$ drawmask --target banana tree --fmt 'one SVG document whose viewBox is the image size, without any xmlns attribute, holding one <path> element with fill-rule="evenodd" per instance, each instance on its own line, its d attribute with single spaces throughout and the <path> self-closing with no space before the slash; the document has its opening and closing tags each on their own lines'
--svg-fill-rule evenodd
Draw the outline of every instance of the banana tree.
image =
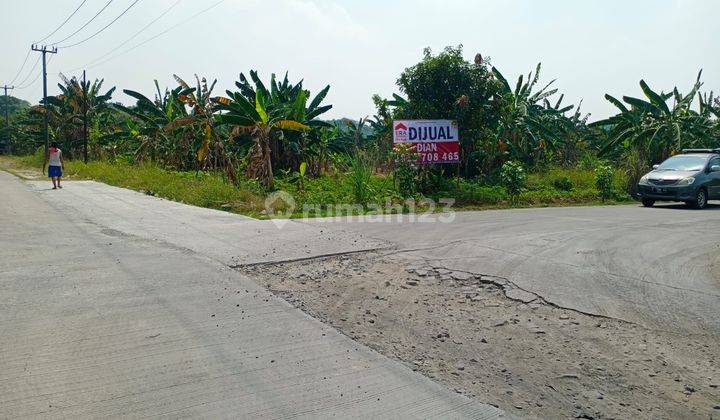
<svg viewBox="0 0 720 420">
<path fill-rule="evenodd" d="M 52 131 L 55 133 L 56 139 L 62 142 L 69 155 L 75 154 L 80 148 L 83 137 L 83 123 L 87 122 L 88 126 L 94 126 L 99 119 L 103 119 L 102 127 L 108 127 L 112 125 L 110 121 L 108 112 L 115 86 L 102 94 L 103 80 L 81 81 L 74 77 L 70 79 L 60 73 L 63 83 L 57 84 L 61 92 L 58 96 L 50 96 L 44 104 L 43 112 L 47 109 Z"/>
<path fill-rule="evenodd" d="M 568 138 L 567 134 L 571 129 L 574 123 L 565 114 L 574 108 L 574 105 L 562 106 L 563 95 L 552 105 L 549 99 L 559 91 L 555 88 L 550 89 L 556 80 L 547 83 L 541 90 L 533 91 L 540 79 L 541 64 L 538 64 L 534 73 L 530 72 L 526 78 L 521 74 L 513 90 L 507 80 L 497 68 L 492 68 L 493 75 L 500 83 L 499 93 L 493 99 L 493 103 L 498 113 L 498 126 L 499 150 L 506 150 L 512 158 L 519 159 L 531 165 L 539 155 L 547 150 L 558 149 Z"/>
<path fill-rule="evenodd" d="M 600 154 L 621 154 L 624 150 L 635 149 L 645 161 L 659 161 L 684 148 L 693 147 L 716 146 L 717 142 L 712 134 L 713 124 L 711 117 L 713 110 L 706 100 L 712 103 L 712 97 L 704 97 L 698 93 L 703 84 L 701 80 L 702 72 L 701 70 L 693 86 L 687 95 L 682 95 L 676 87 L 668 93 L 654 91 L 644 80 L 640 80 L 640 87 L 646 99 L 624 96 L 622 102 L 611 95 L 605 95 L 606 99 L 618 108 L 620 112 L 616 115 L 592 124 L 603 129 L 608 133 L 607 140 L 601 147 Z M 699 112 L 691 108 L 697 94 L 700 103 Z M 672 106 L 667 103 L 672 99 Z"/>
<path fill-rule="evenodd" d="M 267 188 L 272 189 L 274 185 L 273 169 L 271 153 L 271 143 L 272 133 L 276 131 L 305 132 L 312 130 L 310 126 L 295 120 L 287 119 L 282 107 L 270 107 L 265 96 L 265 91 L 261 89 L 256 89 L 254 101 L 249 101 L 243 93 L 227 91 L 229 98 L 216 98 L 217 108 L 220 113 L 215 116 L 216 120 L 219 124 L 231 126 L 233 135 L 237 135 L 243 132 L 250 133 L 254 143 L 248 154 L 249 162 L 247 170 L 248 176 L 258 180 Z"/>
<path fill-rule="evenodd" d="M 393 99 L 386 99 L 376 94 L 371 97 L 376 108 L 376 113 L 372 118 L 366 121 L 372 129 L 371 140 L 375 142 L 381 155 L 386 158 L 390 156 L 390 153 L 393 149 L 393 121 L 397 115 L 402 115 L 404 108 L 408 106 L 408 100 L 396 94 L 393 94 Z"/>
<path fill-rule="evenodd" d="M 317 140 L 312 141 L 308 146 L 307 150 L 307 154 L 312 157 L 310 171 L 315 174 L 320 174 L 328 172 L 335 166 L 342 161 L 342 158 L 349 154 L 352 149 L 352 139 L 346 135 L 343 129 L 338 124 L 331 127 L 324 127 L 315 131 L 317 134 Z"/>
<path fill-rule="evenodd" d="M 251 103 L 255 101 L 257 92 L 261 92 L 268 112 L 286 119 L 299 122 L 312 129 L 304 132 L 280 131 L 270 138 L 271 157 L 274 166 L 289 168 L 296 168 L 299 163 L 307 160 L 314 144 L 320 141 L 320 128 L 328 128 L 332 125 L 319 119 L 321 115 L 332 109 L 332 105 L 322 105 L 329 91 L 330 85 L 326 86 L 311 99 L 311 95 L 309 91 L 303 88 L 303 80 L 295 84 L 290 83 L 287 72 L 282 81 L 278 81 L 275 74 L 271 75 L 269 88 L 262 82 L 256 71 L 250 70 L 248 79 L 242 72 L 239 80 L 235 83 L 241 95 Z"/>
<path fill-rule="evenodd" d="M 159 160 L 165 164 L 185 169 L 187 158 L 191 149 L 189 143 L 195 132 L 186 128 L 195 123 L 195 119 L 190 115 L 179 97 L 191 93 L 192 89 L 179 86 L 172 90 L 167 90 L 162 94 L 157 80 L 155 80 L 156 94 L 154 101 L 140 93 L 126 88 L 123 92 L 137 100 L 135 106 L 129 107 L 119 104 L 114 104 L 113 107 L 131 117 L 133 121 L 128 123 L 129 134 L 136 143 L 135 158 L 140 159 L 147 157 L 153 160 Z"/>
<path fill-rule="evenodd" d="M 202 142 L 196 150 L 197 161 L 201 168 L 211 167 L 215 169 L 222 169 L 232 182 L 237 183 L 236 166 L 235 161 L 230 155 L 222 139 L 215 126 L 215 115 L 217 102 L 211 95 L 217 81 L 215 79 L 209 86 L 205 77 L 201 79 L 196 75 L 196 88 L 192 89 L 180 76 L 174 75 L 175 79 L 184 90 L 184 94 L 178 95 L 178 99 L 181 103 L 190 108 L 189 114 L 194 120 L 193 126 L 197 128 L 201 136 Z"/>
</svg>

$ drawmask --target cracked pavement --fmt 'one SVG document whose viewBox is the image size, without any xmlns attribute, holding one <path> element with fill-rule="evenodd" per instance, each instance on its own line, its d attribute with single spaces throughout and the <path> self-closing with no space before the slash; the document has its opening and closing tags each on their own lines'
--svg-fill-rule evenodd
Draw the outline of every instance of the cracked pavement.
<svg viewBox="0 0 720 420">
<path fill-rule="evenodd" d="M 620 319 L 650 327 L 699 333 L 720 334 L 720 318 L 716 315 L 720 302 L 720 231 L 707 228 L 720 222 L 720 205 L 712 205 L 704 211 L 687 210 L 683 205 L 660 205 L 653 208 L 630 206 L 567 207 L 455 213 L 452 223 L 420 221 L 442 218 L 429 216 L 398 222 L 398 217 L 378 218 L 355 217 L 351 220 L 317 219 L 285 222 L 281 230 L 270 221 L 256 221 L 247 217 L 189 206 L 90 181 L 80 181 L 53 199 L 67 211 L 76 212 L 89 222 L 121 232 L 187 249 L 232 267 L 297 260 L 337 254 L 382 250 L 389 254 L 401 254 L 407 259 L 453 270 L 507 279 L 519 288 L 538 295 L 551 304 L 589 314 Z M 47 188 L 46 182 L 30 182 L 37 189 Z"/>
<path fill-rule="evenodd" d="M 720 319 L 717 315 L 720 304 L 720 231 L 708 228 L 720 224 L 720 206 L 714 205 L 703 211 L 689 210 L 680 205 L 660 205 L 652 209 L 632 205 L 624 206 L 574 207 L 509 210 L 457 213 L 452 223 L 394 222 L 363 223 L 360 219 L 341 225 L 344 231 L 362 233 L 363 237 L 391 242 L 406 259 L 452 270 L 507 279 L 519 288 L 538 295 L 551 304 L 588 314 L 614 318 L 658 329 L 686 331 L 695 334 L 720 334 Z M 321 225 L 327 222 L 321 219 L 308 222 Z"/>
<path fill-rule="evenodd" d="M 347 335 L 462 393 L 495 405 L 513 415 L 535 418 L 671 418 L 700 419 L 713 418 L 720 409 L 719 371 L 716 362 L 720 358 L 717 335 L 655 330 L 632 323 L 558 307 L 502 278 L 451 270 L 421 261 L 408 261 L 403 253 L 368 252 L 364 253 L 242 268 L 242 272 L 297 307 L 335 327 Z"/>
</svg>

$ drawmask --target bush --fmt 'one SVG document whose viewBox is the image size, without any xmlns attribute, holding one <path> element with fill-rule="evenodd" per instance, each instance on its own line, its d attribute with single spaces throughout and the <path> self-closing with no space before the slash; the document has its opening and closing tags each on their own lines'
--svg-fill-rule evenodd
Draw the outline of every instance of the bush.
<svg viewBox="0 0 720 420">
<path fill-rule="evenodd" d="M 399 144 L 395 146 L 391 155 L 395 163 L 394 177 L 397 183 L 397 191 L 402 198 L 407 198 L 413 195 L 416 191 L 416 181 L 418 170 L 416 163 L 417 155 L 412 145 L 403 144 Z"/>
<path fill-rule="evenodd" d="M 602 165 L 597 167 L 595 171 L 595 179 L 596 187 L 602 199 L 605 200 L 612 198 L 614 195 L 614 177 L 615 175 L 614 170 L 611 166 L 607 165 Z"/>
<path fill-rule="evenodd" d="M 43 166 L 45 154 L 44 151 L 44 146 L 40 146 L 35 150 L 34 154 L 21 157 L 20 161 L 25 164 L 32 167 L 40 168 Z"/>
<path fill-rule="evenodd" d="M 372 179 L 373 168 L 359 150 L 353 157 L 351 163 L 348 175 L 348 180 L 352 188 L 353 196 L 356 204 L 367 205 L 373 196 Z"/>
<path fill-rule="evenodd" d="M 553 187 L 558 190 L 567 192 L 572 191 L 572 190 L 574 186 L 572 180 L 566 176 L 562 176 L 564 177 L 557 178 L 553 180 Z"/>
<path fill-rule="evenodd" d="M 503 164 L 500 176 L 502 185 L 510 196 L 514 199 L 520 194 L 526 182 L 526 176 L 523 168 L 521 164 L 517 162 L 510 161 Z"/>
<path fill-rule="evenodd" d="M 637 196 L 637 186 L 641 177 L 651 170 L 648 164 L 638 151 L 632 150 L 625 155 L 621 167 L 624 171 L 625 175 L 625 183 L 624 187 L 626 192 L 632 197 Z"/>
<path fill-rule="evenodd" d="M 589 170 L 591 171 L 597 168 L 602 162 L 596 156 L 592 154 L 587 153 L 582 155 L 578 163 L 578 168 L 585 170 Z"/>
</svg>

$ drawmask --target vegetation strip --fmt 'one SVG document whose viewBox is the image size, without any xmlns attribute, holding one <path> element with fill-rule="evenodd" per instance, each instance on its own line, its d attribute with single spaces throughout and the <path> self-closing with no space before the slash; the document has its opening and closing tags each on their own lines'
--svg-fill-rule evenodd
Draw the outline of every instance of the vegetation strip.
<svg viewBox="0 0 720 420">
<path fill-rule="evenodd" d="M 175 74 L 176 87 L 162 89 L 156 81 L 154 98 L 127 88 L 122 92 L 135 103 L 123 106 L 115 96 L 115 88 L 105 89 L 102 80 L 86 81 L 62 75 L 59 94 L 36 106 L 12 97 L 0 98 L 10 114 L 8 126 L 3 123 L 0 150 L 26 156 L 21 162 L 40 166 L 44 147 L 43 120 L 49 118 L 51 140 L 58 143 L 68 161 L 65 175 L 96 180 L 195 205 L 232 211 L 258 217 L 301 217 L 308 205 L 316 207 L 312 216 L 333 216 L 333 205 L 358 205 L 360 214 L 372 213 L 377 205 L 401 206 L 401 213 L 413 210 L 405 201 L 453 199 L 457 209 L 474 209 L 627 202 L 635 195 L 637 182 L 653 165 L 685 148 L 718 147 L 720 103 L 712 92 L 702 92 L 701 72 L 687 94 L 676 88 L 658 92 L 643 80 L 639 83 L 645 98 L 605 96 L 620 113 L 592 124 L 577 104 L 566 104 L 554 81 L 541 83 L 541 64 L 512 84 L 489 58 L 477 54 L 472 62 L 465 59 L 461 47 L 449 47 L 435 54 L 427 48 L 421 61 L 403 71 L 396 82 L 400 93 L 389 98 L 373 97 L 377 113 L 371 118 L 328 120 L 321 117 L 333 107 L 327 103 L 330 85 L 313 94 L 287 74 L 263 80 L 257 72 L 241 73 L 233 88 L 220 95 L 215 90 L 217 81 L 197 76 L 192 84 Z M 417 146 L 393 143 L 394 120 L 449 120 L 457 123 L 459 142 L 459 164 L 419 164 Z M 265 200 L 269 194 L 279 190 L 289 193 L 295 206 Z M 80 164 L 86 149 L 90 162 Z"/>
</svg>

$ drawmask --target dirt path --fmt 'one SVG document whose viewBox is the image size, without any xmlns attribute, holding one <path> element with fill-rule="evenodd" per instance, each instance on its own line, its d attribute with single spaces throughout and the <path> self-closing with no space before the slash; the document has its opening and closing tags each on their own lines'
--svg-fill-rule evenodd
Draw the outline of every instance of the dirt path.
<svg viewBox="0 0 720 420">
<path fill-rule="evenodd" d="M 389 254 L 369 253 L 291 263 L 239 268 L 261 284 L 307 312 L 331 324 L 347 335 L 438 380 L 460 393 L 478 397 L 513 414 L 546 418 L 720 418 L 720 350 L 717 336 L 684 334 L 651 330 L 634 324 L 553 307 L 534 295 L 517 289 L 503 279 L 484 277 L 427 266 Z"/>
</svg>

